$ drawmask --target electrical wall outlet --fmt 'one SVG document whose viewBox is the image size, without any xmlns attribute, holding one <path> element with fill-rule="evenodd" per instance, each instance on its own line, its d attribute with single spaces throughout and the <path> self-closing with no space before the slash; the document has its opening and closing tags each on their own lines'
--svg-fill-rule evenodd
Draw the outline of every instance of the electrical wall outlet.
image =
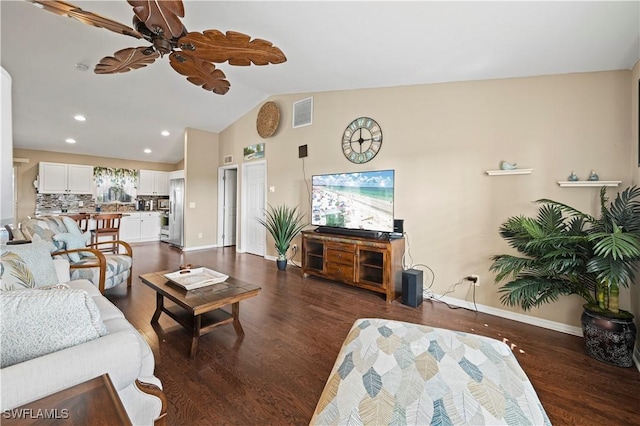
<svg viewBox="0 0 640 426">
<path fill-rule="evenodd" d="M 474 285 L 476 286 L 480 286 L 480 279 L 479 275 L 471 274 L 470 277 L 475 279 L 475 281 Z"/>
<path fill-rule="evenodd" d="M 297 251 L 298 247 L 297 244 L 293 244 L 292 247 L 292 249 L 294 252 Z"/>
<path fill-rule="evenodd" d="M 198 233 L 198 239 L 199 239 L 203 238 L 203 234 L 202 233 Z"/>
</svg>

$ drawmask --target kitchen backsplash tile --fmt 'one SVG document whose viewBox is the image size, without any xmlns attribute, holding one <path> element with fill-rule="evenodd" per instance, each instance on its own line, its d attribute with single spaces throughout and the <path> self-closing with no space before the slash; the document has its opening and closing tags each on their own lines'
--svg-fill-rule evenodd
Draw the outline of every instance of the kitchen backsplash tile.
<svg viewBox="0 0 640 426">
<path fill-rule="evenodd" d="M 36 194 L 36 214 L 40 211 L 55 211 L 59 210 L 78 211 L 82 210 L 91 211 L 95 211 L 96 205 L 91 194 L 84 195 L 66 194 Z M 80 202 L 82 202 L 84 206 L 80 207 Z"/>
<path fill-rule="evenodd" d="M 35 215 L 44 214 L 66 212 L 72 213 L 83 212 L 95 212 L 99 208 L 101 212 L 123 212 L 136 211 L 136 203 L 96 203 L 92 195 L 88 194 L 83 195 L 67 194 L 36 194 L 36 206 Z M 140 196 L 139 199 L 148 200 L 154 200 L 154 206 L 158 206 L 157 199 L 166 199 L 169 197 L 145 196 Z M 82 201 L 82 206 L 79 205 Z"/>
</svg>

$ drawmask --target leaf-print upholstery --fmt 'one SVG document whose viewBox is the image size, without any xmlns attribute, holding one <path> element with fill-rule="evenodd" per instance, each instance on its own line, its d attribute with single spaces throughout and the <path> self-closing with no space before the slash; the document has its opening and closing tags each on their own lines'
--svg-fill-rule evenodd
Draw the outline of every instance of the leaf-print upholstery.
<svg viewBox="0 0 640 426">
<path fill-rule="evenodd" d="M 338 425 L 355 424 L 376 425 L 405 424 L 428 425 L 476 425 L 491 424 L 514 425 L 551 425 L 532 385 L 509 347 L 501 341 L 477 335 L 397 321 L 371 318 L 357 320 L 345 339 L 311 420 L 312 425 Z M 389 348 L 396 348 L 390 356 Z"/>
<path fill-rule="evenodd" d="M 1 289 L 19 289 L 40 287 L 57 284 L 58 281 L 53 261 L 50 254 L 50 244 L 42 241 L 25 244 L 7 246 L 2 251 L 2 262 L 3 266 L 2 281 Z"/>
<path fill-rule="evenodd" d="M 59 250 L 53 253 L 53 257 L 62 257 L 70 260 L 71 280 L 86 279 L 92 282 L 102 292 L 107 289 L 126 283 L 129 288 L 132 282 L 131 270 L 133 261 L 133 252 L 130 245 L 123 241 L 115 242 L 120 248 L 120 253 L 103 253 L 98 250 L 101 245 L 113 245 L 113 241 L 105 241 L 92 246 L 91 249 L 82 250 L 75 248 L 57 246 Z M 22 222 L 22 228 L 32 240 L 45 240 L 51 243 L 60 244 L 65 238 L 59 238 L 60 242 L 53 239 L 54 235 L 76 234 L 83 235 L 75 222 L 67 220 L 62 217 L 49 216 L 29 219 Z"/>
<path fill-rule="evenodd" d="M 0 290 L 14 290 L 32 288 L 36 286 L 35 280 L 25 261 L 16 253 L 5 251 L 0 257 L 1 266 L 0 273 Z"/>
</svg>

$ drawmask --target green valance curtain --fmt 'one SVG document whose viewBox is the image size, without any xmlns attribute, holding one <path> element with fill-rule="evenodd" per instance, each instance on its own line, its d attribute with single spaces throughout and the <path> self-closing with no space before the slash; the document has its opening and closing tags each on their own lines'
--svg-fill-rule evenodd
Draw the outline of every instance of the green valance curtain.
<svg viewBox="0 0 640 426">
<path fill-rule="evenodd" d="M 98 167 L 94 167 L 93 175 L 96 186 L 105 186 L 128 187 L 132 186 L 137 188 L 138 176 L 138 171 L 133 169 Z"/>
</svg>

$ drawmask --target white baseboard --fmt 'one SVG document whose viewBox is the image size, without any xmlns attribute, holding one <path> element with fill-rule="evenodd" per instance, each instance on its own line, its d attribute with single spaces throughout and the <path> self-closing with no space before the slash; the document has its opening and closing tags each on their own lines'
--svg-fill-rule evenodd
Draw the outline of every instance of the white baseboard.
<svg viewBox="0 0 640 426">
<path fill-rule="evenodd" d="M 219 246 L 216 244 L 212 244 L 214 245 L 209 245 L 190 247 L 184 247 L 183 246 L 182 251 L 193 251 L 207 249 L 213 248 L 217 248 Z"/>
<path fill-rule="evenodd" d="M 298 268 L 302 268 L 302 265 L 297 263 L 291 259 L 288 259 L 287 263 L 289 266 L 293 266 Z M 262 257 L 266 260 L 275 261 L 276 261 L 278 257 L 274 256 L 266 255 Z"/>
<path fill-rule="evenodd" d="M 462 307 L 473 310 L 477 307 L 478 312 L 481 312 L 516 321 L 548 329 L 582 337 L 582 331 L 581 327 L 570 326 L 565 324 L 509 311 L 479 304 L 474 305 L 473 302 L 445 296 L 443 297 L 436 296 L 438 300 L 445 302 L 448 304 Z"/>
</svg>

